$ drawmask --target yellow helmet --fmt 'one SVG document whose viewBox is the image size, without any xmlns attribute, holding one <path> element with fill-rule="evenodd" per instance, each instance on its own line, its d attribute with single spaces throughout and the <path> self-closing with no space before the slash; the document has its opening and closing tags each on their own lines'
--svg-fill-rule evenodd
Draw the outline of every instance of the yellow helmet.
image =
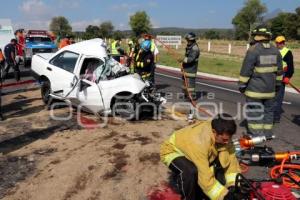
<svg viewBox="0 0 300 200">
<path fill-rule="evenodd" d="M 285 37 L 283 36 L 277 36 L 275 40 L 276 44 L 277 43 L 285 42 Z"/>
</svg>

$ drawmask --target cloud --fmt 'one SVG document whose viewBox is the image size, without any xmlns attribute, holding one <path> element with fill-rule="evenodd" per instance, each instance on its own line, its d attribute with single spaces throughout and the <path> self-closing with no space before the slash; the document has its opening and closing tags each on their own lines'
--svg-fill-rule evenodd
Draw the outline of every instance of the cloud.
<svg viewBox="0 0 300 200">
<path fill-rule="evenodd" d="M 111 10 L 116 11 L 126 11 L 138 8 L 141 6 L 138 4 L 131 4 L 123 3 L 121 4 L 116 4 L 112 6 L 111 5 Z"/>
<path fill-rule="evenodd" d="M 152 25 L 152 28 L 160 28 L 160 24 L 156 19 L 152 18 L 151 17 L 150 21 Z"/>
<path fill-rule="evenodd" d="M 28 20 L 24 22 L 22 22 L 22 21 L 14 23 L 13 22 L 14 26 L 14 30 L 16 30 L 20 28 L 23 28 L 28 30 L 31 29 L 37 29 L 48 30 L 49 28 L 50 20 Z"/>
<path fill-rule="evenodd" d="M 44 3 L 42 0 L 25 0 L 27 1 L 23 1 L 21 5 L 19 6 L 19 10 L 23 13 L 25 18 L 34 19 L 48 19 L 53 16 L 52 8 Z"/>
<path fill-rule="evenodd" d="M 67 7 L 68 9 L 72 8 L 70 9 L 75 9 L 80 8 L 81 3 L 80 0 L 71 0 L 73 1 L 65 0 L 58 0 L 58 7 L 61 8 L 65 8 Z"/>
<path fill-rule="evenodd" d="M 89 25 L 99 26 L 101 24 L 102 20 L 98 19 L 95 19 L 91 20 L 87 20 L 75 21 L 70 23 L 72 27 L 72 30 L 75 31 L 85 31 L 86 27 Z"/>
<path fill-rule="evenodd" d="M 122 22 L 118 24 L 115 28 L 115 30 L 129 30 L 130 28 L 128 24 L 129 23 L 122 23 Z"/>
<path fill-rule="evenodd" d="M 149 1 L 148 4 L 149 7 L 157 7 L 158 5 L 158 3 L 154 1 Z"/>
</svg>

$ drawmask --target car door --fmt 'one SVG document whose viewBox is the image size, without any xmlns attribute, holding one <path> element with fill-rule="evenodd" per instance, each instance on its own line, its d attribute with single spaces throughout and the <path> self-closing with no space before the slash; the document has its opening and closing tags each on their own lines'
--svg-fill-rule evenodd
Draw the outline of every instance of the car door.
<svg viewBox="0 0 300 200">
<path fill-rule="evenodd" d="M 101 67 L 103 67 L 104 61 L 99 58 L 88 56 L 83 56 L 79 64 L 79 67 L 76 73 L 79 78 L 78 82 L 74 87 L 74 89 L 70 92 L 66 98 L 76 105 L 82 107 L 86 108 L 93 113 L 97 113 L 101 112 L 105 110 L 100 86 L 96 83 L 100 81 L 95 78 L 96 70 L 101 71 Z"/>
<path fill-rule="evenodd" d="M 52 94 L 58 97 L 63 98 L 67 96 L 71 91 L 78 81 L 78 78 L 74 73 L 76 66 L 80 59 L 79 60 L 80 55 L 77 53 L 69 51 L 63 51 L 50 60 L 47 67 L 46 68 L 49 72 L 49 77 L 51 85 Z"/>
</svg>

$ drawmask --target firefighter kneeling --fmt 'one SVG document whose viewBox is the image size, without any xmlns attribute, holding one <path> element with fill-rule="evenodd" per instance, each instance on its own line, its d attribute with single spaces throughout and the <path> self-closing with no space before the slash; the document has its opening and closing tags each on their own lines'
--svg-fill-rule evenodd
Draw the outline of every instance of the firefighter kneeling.
<svg viewBox="0 0 300 200">
<path fill-rule="evenodd" d="M 136 63 L 135 61 L 136 66 L 135 67 L 136 73 L 137 73 L 141 76 L 143 80 L 148 81 L 150 81 L 150 77 L 151 75 L 152 69 L 154 62 L 154 56 L 152 52 L 150 51 L 151 45 L 151 41 L 146 40 L 142 42 L 141 47 L 136 58 Z M 152 83 L 149 84 L 152 85 Z"/>
<path fill-rule="evenodd" d="M 229 114 L 220 114 L 212 120 L 191 125 L 173 133 L 169 139 L 162 144 L 161 149 L 161 160 L 169 167 L 176 177 L 178 188 L 184 200 L 196 200 L 200 199 L 227 200 L 236 198 L 234 187 L 236 175 L 240 172 L 239 164 L 235 154 L 234 147 L 231 140 L 236 131 L 236 123 Z"/>
</svg>

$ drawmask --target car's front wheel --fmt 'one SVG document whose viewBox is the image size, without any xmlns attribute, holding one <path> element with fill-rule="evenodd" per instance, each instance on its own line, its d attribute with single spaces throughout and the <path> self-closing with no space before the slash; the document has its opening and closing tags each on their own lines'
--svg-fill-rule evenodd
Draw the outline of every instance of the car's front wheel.
<svg viewBox="0 0 300 200">
<path fill-rule="evenodd" d="M 134 98 L 134 97 L 123 96 L 120 96 L 116 97 L 113 105 L 112 106 L 112 112 L 113 116 L 119 116 L 122 118 L 129 120 L 134 120 L 137 115 L 136 111 L 137 105 L 136 106 L 136 101 Z"/>
<path fill-rule="evenodd" d="M 51 85 L 49 81 L 50 80 L 46 80 L 42 82 L 41 89 L 41 94 L 42 100 L 45 105 L 49 105 L 49 104 L 51 100 L 51 95 L 50 97 L 51 89 Z"/>
</svg>

